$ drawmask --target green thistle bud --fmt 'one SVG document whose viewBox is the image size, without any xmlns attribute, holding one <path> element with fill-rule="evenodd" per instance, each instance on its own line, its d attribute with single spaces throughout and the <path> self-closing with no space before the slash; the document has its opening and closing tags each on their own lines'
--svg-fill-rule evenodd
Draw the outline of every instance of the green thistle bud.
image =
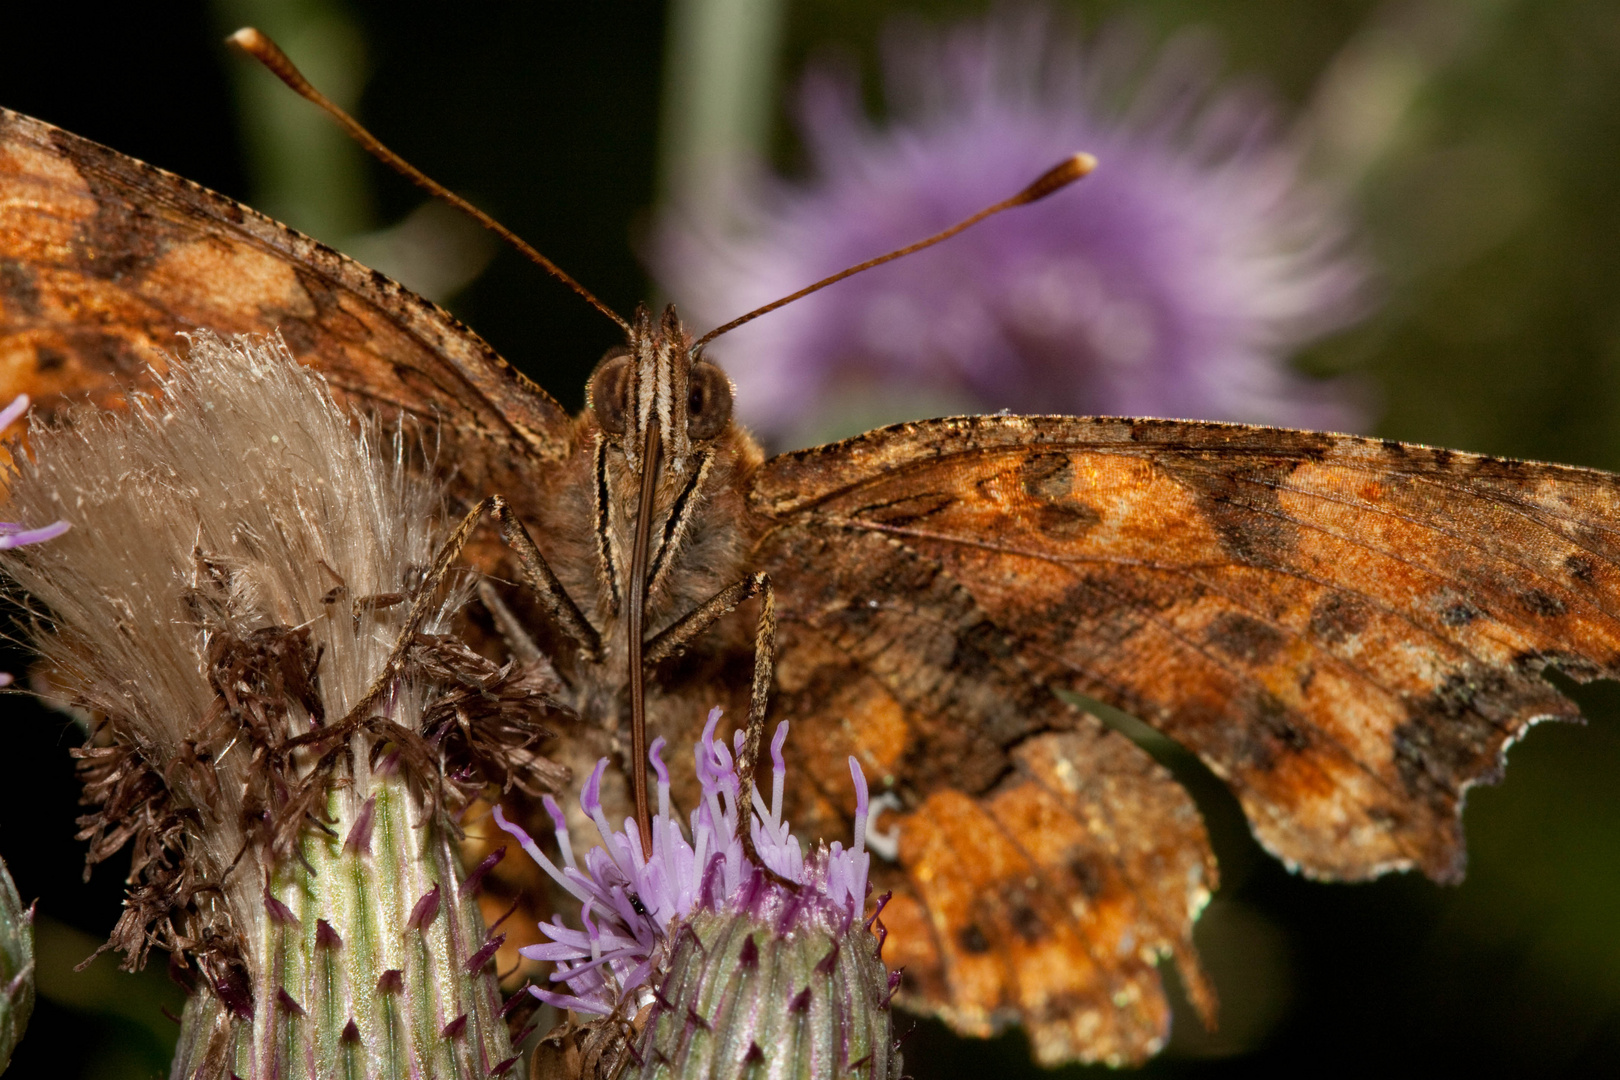
<svg viewBox="0 0 1620 1080">
<path fill-rule="evenodd" d="M 24 908 L 4 862 L 0 859 L 0 1074 L 6 1070 L 15 1046 L 21 1038 L 32 1012 L 34 996 L 33 907 Z"/>
<path fill-rule="evenodd" d="M 125 415 L 81 411 L 54 428 L 36 424 L 9 485 L 14 520 L 70 519 L 77 527 L 50 543 L 0 551 L 0 567 L 27 590 L 38 610 L 36 643 L 61 694 L 97 721 L 79 762 L 90 812 L 80 820 L 93 865 L 129 843 L 135 852 L 124 912 L 109 943 L 137 968 L 155 946 L 193 986 L 171 1075 L 177 1078 L 485 1077 L 515 1065 L 491 962 L 495 950 L 455 856 L 456 813 L 491 783 L 540 794 L 566 775 L 536 752 L 553 680 L 537 667 L 492 664 L 448 635 L 468 583 L 430 573 L 446 533 L 443 491 L 411 463 L 410 445 L 340 411 L 322 381 L 299 366 L 279 342 L 196 336 L 188 359 L 161 380 L 161 397 L 136 397 Z"/>
</svg>

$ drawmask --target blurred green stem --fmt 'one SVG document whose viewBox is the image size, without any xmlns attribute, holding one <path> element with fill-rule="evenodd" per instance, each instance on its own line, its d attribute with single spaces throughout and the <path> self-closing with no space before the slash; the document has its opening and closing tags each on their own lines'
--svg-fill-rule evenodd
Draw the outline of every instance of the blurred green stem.
<svg viewBox="0 0 1620 1080">
<path fill-rule="evenodd" d="M 725 222 L 732 180 L 764 156 L 776 99 L 776 72 L 783 14 L 781 0 L 673 0 L 670 9 L 660 153 L 660 188 L 662 200 L 699 219 Z"/>
<path fill-rule="evenodd" d="M 4 862 L 0 859 L 0 1073 L 6 1070 L 16 1045 L 21 1038 L 33 1009 L 35 982 L 33 907 L 24 908 L 17 890 Z"/>
</svg>

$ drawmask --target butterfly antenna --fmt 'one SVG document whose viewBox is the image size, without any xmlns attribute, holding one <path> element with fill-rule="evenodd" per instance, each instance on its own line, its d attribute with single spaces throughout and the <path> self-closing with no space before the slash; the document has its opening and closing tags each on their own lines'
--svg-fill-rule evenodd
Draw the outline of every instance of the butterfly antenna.
<svg viewBox="0 0 1620 1080">
<path fill-rule="evenodd" d="M 563 283 L 628 333 L 631 329 L 629 323 L 607 306 L 575 279 L 510 230 L 463 198 L 427 176 L 388 148 L 346 112 L 312 86 L 286 55 L 267 35 L 252 27 L 245 27 L 225 39 L 257 61 L 295 92 L 333 117 L 364 150 L 434 197 L 463 212 Z"/>
<path fill-rule="evenodd" d="M 1051 168 L 1017 194 L 982 210 L 933 236 L 852 266 L 777 300 L 755 309 L 703 335 L 691 349 L 694 354 L 712 340 L 766 314 L 854 275 L 935 245 L 1000 212 L 1041 200 L 1089 174 L 1097 166 L 1097 158 L 1081 151 Z"/>
</svg>

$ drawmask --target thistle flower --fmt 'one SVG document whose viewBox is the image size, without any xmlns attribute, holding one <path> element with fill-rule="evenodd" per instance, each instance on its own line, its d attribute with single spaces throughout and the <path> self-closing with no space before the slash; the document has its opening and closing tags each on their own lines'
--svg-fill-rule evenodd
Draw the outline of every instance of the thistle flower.
<svg viewBox="0 0 1620 1080">
<path fill-rule="evenodd" d="M 51 543 L 0 551 L 0 568 L 30 594 L 37 645 L 56 690 L 98 721 L 78 760 L 90 812 L 80 819 L 90 866 L 130 843 L 135 850 L 124 911 L 108 944 L 137 968 L 154 946 L 169 951 L 171 972 L 191 983 L 173 1077 L 486 1076 L 514 1063 L 480 915 L 455 855 L 453 813 L 490 781 L 538 793 L 563 778 L 537 751 L 550 682 L 523 666 L 496 667 L 447 636 L 466 585 L 439 594 L 425 574 L 446 531 L 443 490 L 410 462 L 406 440 L 348 416 L 277 340 L 197 337 L 152 397 L 135 397 L 124 415 L 82 411 L 30 430 L 31 456 L 14 460 L 8 517 L 40 521 L 59 512 L 79 526 Z"/>
<path fill-rule="evenodd" d="M 34 1001 L 33 906 L 24 908 L 4 861 L 0 859 L 0 1073 L 4 1072 L 30 1018 Z"/>
<path fill-rule="evenodd" d="M 757 1067 L 772 1075 L 802 1078 L 856 1075 L 897 1078 L 901 1062 L 892 1042 L 888 1004 L 900 976 L 886 974 L 865 911 L 870 857 L 863 847 L 869 798 L 863 773 L 853 756 L 849 762 L 858 797 L 853 846 L 822 846 L 807 858 L 782 815 L 787 724 L 779 724 L 772 741 L 773 786 L 769 805 L 756 789 L 748 823 L 758 863 L 748 859 L 738 834 L 739 782 L 732 754 L 714 734 L 722 711 L 713 709 L 693 756 L 702 792 L 684 833 L 671 805 L 669 772 L 661 759 L 664 739 L 655 739 L 648 756 L 657 776 L 658 803 L 649 857 L 633 819 L 614 831 L 605 815 L 598 791 L 607 760 L 602 759 L 582 790 L 581 805 L 602 838 L 579 862 L 563 812 L 550 796 L 545 798 L 564 865 L 560 867 L 496 807 L 495 821 L 580 904 L 580 930 L 557 917 L 540 927 L 549 942 L 522 950 L 531 959 L 552 962 L 558 990 L 530 987 L 532 995 L 561 1010 L 595 1019 L 579 1028 L 567 1024 L 548 1041 L 576 1040 L 587 1076 L 610 1075 L 627 1059 L 641 1077 L 741 1077 Z"/>
<path fill-rule="evenodd" d="M 1119 32 L 1079 46 L 1057 16 L 1029 8 L 934 32 L 906 23 L 888 35 L 884 73 L 891 120 L 880 126 L 865 118 L 855 80 L 822 67 L 805 79 L 799 116 L 811 174 L 805 183 L 741 183 L 731 202 L 736 223 L 666 218 L 651 257 L 665 289 L 700 323 L 716 324 L 862 260 L 922 238 L 1006 197 L 1077 149 L 1093 153 L 1101 165 L 1077 187 L 989 221 L 936 248 L 872 270 L 729 334 L 713 347 L 737 383 L 740 417 L 774 443 L 826 432 L 829 415 L 862 408 L 885 420 L 916 418 L 911 409 L 1182 416 L 1345 429 L 1360 421 L 1344 385 L 1312 382 L 1289 370 L 1284 359 L 1298 347 L 1353 320 L 1364 308 L 1366 266 L 1352 253 L 1346 216 L 1329 191 L 1303 177 L 1299 150 L 1275 134 L 1274 111 L 1258 92 L 1218 88 L 1188 42 L 1171 46 L 1150 66 Z"/>
</svg>

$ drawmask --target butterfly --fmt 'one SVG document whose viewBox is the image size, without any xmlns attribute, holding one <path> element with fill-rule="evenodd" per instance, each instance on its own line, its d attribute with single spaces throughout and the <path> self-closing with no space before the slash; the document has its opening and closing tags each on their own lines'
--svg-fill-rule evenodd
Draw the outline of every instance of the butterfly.
<svg viewBox="0 0 1620 1080">
<path fill-rule="evenodd" d="M 1499 777 L 1504 749 L 1537 720 L 1576 718 L 1576 708 L 1540 675 L 1550 667 L 1578 680 L 1620 677 L 1620 479 L 1604 473 L 1347 436 L 1225 424 L 1103 418 L 978 416 L 909 423 L 769 459 L 730 417 L 730 386 L 673 313 L 639 316 L 592 376 L 587 409 L 571 415 L 448 313 L 346 257 L 220 195 L 36 120 L 0 110 L 0 364 L 6 393 L 28 392 L 43 404 L 81 395 L 112 403 L 166 361 L 178 330 L 280 334 L 348 405 L 430 427 L 464 503 L 498 493 L 533 537 L 572 615 L 518 587 L 488 593 L 487 621 L 519 625 L 565 681 L 579 719 L 547 752 L 582 775 L 599 755 L 626 761 L 624 613 L 639 578 L 650 639 L 738 582 L 769 576 L 776 620 L 770 719 L 792 722 L 789 811 L 805 834 L 846 836 L 853 816 L 843 760 L 855 754 L 883 800 L 890 858 L 874 865 L 892 965 L 906 968 L 900 1001 L 978 1035 L 1021 1021 L 1040 1061 L 1140 1061 L 1163 1043 L 1170 1012 L 1156 964 L 1173 956 L 1196 1007 L 1212 1014 L 1215 994 L 1200 974 L 1190 930 L 1218 881 L 1208 839 L 1193 800 L 1149 754 L 1073 702 L 1080 693 L 1138 716 L 1194 753 L 1232 788 L 1261 844 L 1302 874 L 1351 881 L 1411 867 L 1448 882 L 1463 872 L 1460 812 L 1467 788 Z M 682 746 L 713 704 L 746 716 L 756 660 L 752 600 L 644 671 L 648 729 Z M 653 429 L 663 464 L 637 557 L 638 436 Z M 471 561 L 501 580 L 521 579 L 509 548 L 490 533 L 470 546 Z"/>
</svg>

